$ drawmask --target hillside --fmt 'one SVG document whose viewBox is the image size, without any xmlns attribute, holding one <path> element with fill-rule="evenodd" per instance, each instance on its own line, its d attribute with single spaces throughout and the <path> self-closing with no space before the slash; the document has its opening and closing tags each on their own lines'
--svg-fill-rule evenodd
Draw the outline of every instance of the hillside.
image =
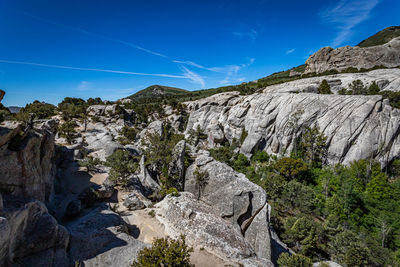
<svg viewBox="0 0 400 267">
<path fill-rule="evenodd" d="M 185 95 L 189 93 L 187 90 L 182 89 L 178 88 L 159 85 L 152 85 L 132 95 L 127 97 L 128 98 L 133 99 L 142 98 L 159 97 L 168 96 L 181 95 Z"/>
<path fill-rule="evenodd" d="M 386 44 L 394 38 L 400 36 L 400 26 L 391 26 L 382 30 L 370 37 L 364 40 L 357 45 L 357 46 L 362 47 L 369 47 Z"/>
</svg>

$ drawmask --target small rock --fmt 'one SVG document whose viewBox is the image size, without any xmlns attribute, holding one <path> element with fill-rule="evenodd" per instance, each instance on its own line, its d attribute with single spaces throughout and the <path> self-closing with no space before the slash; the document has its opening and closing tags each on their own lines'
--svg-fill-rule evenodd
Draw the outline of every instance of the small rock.
<svg viewBox="0 0 400 267">
<path fill-rule="evenodd" d="M 125 199 L 123 203 L 124 206 L 130 210 L 135 210 L 144 209 L 145 207 L 144 203 L 134 194 L 129 194 Z"/>
</svg>

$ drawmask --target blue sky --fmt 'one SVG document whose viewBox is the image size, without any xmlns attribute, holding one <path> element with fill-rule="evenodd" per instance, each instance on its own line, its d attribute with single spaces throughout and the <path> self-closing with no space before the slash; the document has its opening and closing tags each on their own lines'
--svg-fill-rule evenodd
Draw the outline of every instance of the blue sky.
<svg viewBox="0 0 400 267">
<path fill-rule="evenodd" d="M 367 37 L 386 27 L 400 24 L 400 0 L 284 1 L 256 0 L 178 0 L 174 1 L 84 0 L 0 0 L 0 88 L 7 92 L 3 102 L 6 106 L 15 105 L 22 106 L 37 99 L 55 104 L 67 96 L 86 98 L 93 97 L 114 100 L 124 97 L 153 84 L 160 84 L 192 90 L 217 87 L 249 81 L 302 64 L 310 54 L 325 46 L 355 45 Z"/>
</svg>

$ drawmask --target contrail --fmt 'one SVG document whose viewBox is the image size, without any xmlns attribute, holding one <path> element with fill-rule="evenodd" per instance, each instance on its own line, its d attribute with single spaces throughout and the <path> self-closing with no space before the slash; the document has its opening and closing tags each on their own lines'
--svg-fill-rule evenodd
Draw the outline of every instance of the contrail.
<svg viewBox="0 0 400 267">
<path fill-rule="evenodd" d="M 122 44 L 145 52 L 153 55 L 168 59 L 169 60 L 173 62 L 174 60 L 168 56 L 161 53 L 160 53 L 147 49 L 135 44 L 121 40 L 112 38 L 104 35 L 92 32 L 86 30 L 81 28 L 73 27 L 60 23 L 59 23 L 39 17 L 24 11 L 18 11 L 25 15 L 34 19 L 50 24 L 70 30 L 77 31 L 84 34 L 100 38 L 105 40 Z"/>
<path fill-rule="evenodd" d="M 46 64 L 31 62 L 6 60 L 0 59 L 0 63 L 18 64 L 23 65 L 28 65 L 46 67 L 53 68 L 66 69 L 75 70 L 88 71 L 105 72 L 109 73 L 126 74 L 131 75 L 148 76 L 161 77 L 174 78 L 187 79 L 191 79 L 191 77 L 181 75 L 163 74 L 152 74 L 148 73 L 132 72 L 116 70 L 101 69 L 93 68 L 87 68 L 77 67 L 58 65 Z"/>
</svg>

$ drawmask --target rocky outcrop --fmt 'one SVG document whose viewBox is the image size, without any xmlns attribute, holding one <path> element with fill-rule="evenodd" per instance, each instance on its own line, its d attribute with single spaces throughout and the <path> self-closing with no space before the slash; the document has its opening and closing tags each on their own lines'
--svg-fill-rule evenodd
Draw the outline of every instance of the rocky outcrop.
<svg viewBox="0 0 400 267">
<path fill-rule="evenodd" d="M 175 178 L 175 187 L 180 191 L 182 191 L 184 187 L 185 168 L 184 164 L 185 158 L 185 152 L 186 144 L 185 140 L 180 140 L 175 146 L 172 152 L 172 159 L 170 163 L 169 164 L 168 171 L 168 175 Z"/>
<path fill-rule="evenodd" d="M 349 89 L 349 85 L 356 80 L 361 80 L 365 86 L 368 86 L 375 81 L 381 90 L 394 91 L 400 91 L 400 68 L 394 68 L 392 69 L 381 69 L 360 73 L 354 73 L 336 74 L 332 75 L 299 79 L 294 81 L 266 87 L 263 91 L 266 93 L 281 93 L 285 92 L 290 93 L 304 93 L 302 92 L 314 93 L 318 93 L 318 88 L 323 80 L 326 80 L 330 86 L 333 93 L 337 93 L 341 88 Z"/>
<path fill-rule="evenodd" d="M 239 151 L 249 156 L 256 150 L 264 150 L 271 154 L 282 155 L 288 155 L 292 150 L 295 137 L 300 134 L 300 129 L 310 126 L 318 126 L 323 134 L 327 136 L 328 162 L 333 163 L 340 162 L 346 164 L 356 160 L 370 158 L 378 160 L 384 166 L 400 154 L 400 110 L 392 108 L 381 96 L 339 95 L 322 95 L 306 93 L 267 93 L 268 87 L 264 92 L 242 97 L 236 92 L 232 92 L 215 95 L 198 101 L 187 102 L 190 113 L 186 134 L 191 129 L 196 129 L 198 125 L 208 136 L 208 145 L 212 147 L 218 144 L 221 140 L 225 139 L 231 142 L 235 137 L 238 141 L 244 128 L 248 133 Z"/>
<path fill-rule="evenodd" d="M 213 207 L 218 216 L 229 222 L 237 231 L 243 235 L 245 239 L 251 246 L 257 256 L 263 258 L 272 260 L 271 238 L 269 232 L 269 223 L 267 197 L 265 191 L 260 187 L 249 181 L 244 174 L 238 173 L 226 164 L 216 161 L 208 155 L 208 152 L 202 151 L 197 157 L 193 165 L 188 168 L 185 179 L 185 190 L 194 194 L 207 204 Z M 197 181 L 196 172 L 202 172 L 206 173 L 208 177 L 201 190 L 199 190 L 199 182 Z"/>
<path fill-rule="evenodd" d="M 49 201 L 52 194 L 53 186 L 53 181 L 55 176 L 54 151 L 54 129 L 57 125 L 56 121 L 51 120 L 39 124 L 35 124 L 35 128 L 27 130 L 23 128 L 22 124 L 14 122 L 5 122 L 0 125 L 0 190 L 9 194 L 33 198 L 42 201 Z"/>
<path fill-rule="evenodd" d="M 184 192 L 178 197 L 168 196 L 162 201 L 155 205 L 156 217 L 159 221 L 165 225 L 165 230 L 169 236 L 176 238 L 185 233 L 187 243 L 192 246 L 201 247 L 210 252 L 227 261 L 235 261 L 246 266 L 274 266 L 268 259 L 257 257 L 256 253 L 252 245 L 245 239 L 240 231 L 229 222 L 221 217 L 212 207 L 196 199 L 194 195 L 188 192 Z"/>
<path fill-rule="evenodd" d="M 43 203 L 9 195 L 6 195 L 4 199 L 4 209 L 0 211 L 0 266 L 7 266 L 69 266 L 69 260 L 67 256 L 67 248 L 69 241 L 69 233 L 63 226 L 59 225 L 55 219 L 49 214 Z"/>
<path fill-rule="evenodd" d="M 135 258 L 138 252 L 142 249 L 147 246 L 130 235 L 128 227 L 123 219 L 116 213 L 110 210 L 106 204 L 102 204 L 84 216 L 69 224 L 67 226 L 71 233 L 70 248 L 70 256 L 72 262 L 82 262 L 86 266 L 129 266 Z"/>
<path fill-rule="evenodd" d="M 321 48 L 321 49 L 309 57 L 309 58 L 306 62 L 306 73 L 320 73 L 334 69 L 339 71 L 344 70 L 350 67 L 359 69 L 363 68 L 368 69 L 378 66 L 382 66 L 390 68 L 400 66 L 400 36 L 383 45 L 363 48 L 359 47 L 353 47 L 347 46 L 334 49 L 330 47 Z"/>
</svg>

